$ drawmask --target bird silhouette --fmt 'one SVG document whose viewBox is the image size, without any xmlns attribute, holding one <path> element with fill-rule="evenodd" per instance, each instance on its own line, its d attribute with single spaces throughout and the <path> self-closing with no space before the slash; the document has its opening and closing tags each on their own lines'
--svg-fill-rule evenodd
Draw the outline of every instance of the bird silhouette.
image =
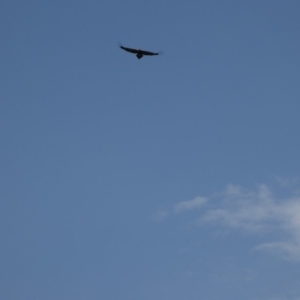
<svg viewBox="0 0 300 300">
<path fill-rule="evenodd" d="M 155 52 L 147 51 L 139 49 L 136 49 L 125 47 L 120 44 L 120 48 L 126 51 L 137 55 L 135 56 L 139 59 L 140 59 L 144 56 L 153 56 L 158 55 L 161 53 L 159 52 Z"/>
</svg>

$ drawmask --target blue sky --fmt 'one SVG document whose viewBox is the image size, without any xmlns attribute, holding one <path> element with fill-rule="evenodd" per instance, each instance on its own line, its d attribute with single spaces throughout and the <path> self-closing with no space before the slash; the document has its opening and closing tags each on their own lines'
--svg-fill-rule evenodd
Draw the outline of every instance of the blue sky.
<svg viewBox="0 0 300 300">
<path fill-rule="evenodd" d="M 12 1 L 2 0 L 0 6 L 1 63 L 0 76 L 0 158 L 0 298 L 8 300 L 25 299 L 131 299 L 182 300 L 191 299 L 300 300 L 300 141 L 299 137 L 300 61 L 300 2 L 295 0 L 211 1 L 93 1 Z M 163 51 L 163 55 L 139 59 L 117 47 L 119 42 L 126 46 L 155 51 Z"/>
</svg>

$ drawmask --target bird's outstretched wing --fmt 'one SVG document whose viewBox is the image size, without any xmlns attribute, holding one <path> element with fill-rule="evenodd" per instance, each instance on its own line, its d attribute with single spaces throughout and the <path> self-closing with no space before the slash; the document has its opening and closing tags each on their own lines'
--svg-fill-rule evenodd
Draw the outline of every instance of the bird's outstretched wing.
<svg viewBox="0 0 300 300">
<path fill-rule="evenodd" d="M 136 49 L 125 47 L 124 48 L 121 44 L 120 47 L 120 48 L 128 52 L 137 54 L 139 51 Z"/>
<path fill-rule="evenodd" d="M 141 50 L 140 49 L 140 53 L 144 55 L 148 55 L 151 56 L 155 55 L 159 55 L 159 53 L 157 52 L 158 53 L 149 51 Z"/>
</svg>

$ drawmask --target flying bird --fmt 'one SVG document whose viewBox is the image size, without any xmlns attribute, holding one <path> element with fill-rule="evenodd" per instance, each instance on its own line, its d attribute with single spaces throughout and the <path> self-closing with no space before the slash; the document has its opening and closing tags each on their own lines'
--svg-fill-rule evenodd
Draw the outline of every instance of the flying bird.
<svg viewBox="0 0 300 300">
<path fill-rule="evenodd" d="M 128 52 L 136 54 L 136 56 L 139 60 L 140 59 L 145 55 L 152 56 L 161 54 L 158 52 L 152 52 L 139 49 L 135 49 L 126 47 L 124 47 L 121 45 L 120 44 L 120 48 Z"/>
</svg>

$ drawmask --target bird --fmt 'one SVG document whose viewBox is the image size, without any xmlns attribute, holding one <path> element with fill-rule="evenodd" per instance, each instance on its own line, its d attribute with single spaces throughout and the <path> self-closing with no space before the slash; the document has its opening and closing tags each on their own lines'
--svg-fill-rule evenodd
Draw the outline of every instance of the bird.
<svg viewBox="0 0 300 300">
<path fill-rule="evenodd" d="M 158 55 L 161 53 L 159 52 L 152 52 L 139 49 L 136 49 L 125 47 L 120 44 L 120 48 L 128 52 L 136 54 L 136 56 L 139 60 L 140 59 L 145 55 L 152 56 Z"/>
</svg>

